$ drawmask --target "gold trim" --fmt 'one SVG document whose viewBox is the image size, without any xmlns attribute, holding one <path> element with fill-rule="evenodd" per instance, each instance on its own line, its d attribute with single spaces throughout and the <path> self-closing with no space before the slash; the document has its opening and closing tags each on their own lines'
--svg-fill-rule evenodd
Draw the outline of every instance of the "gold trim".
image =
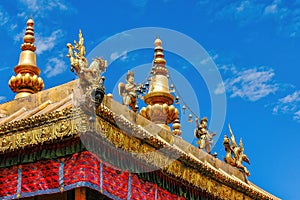
<svg viewBox="0 0 300 200">
<path fill-rule="evenodd" d="M 99 125 L 101 132 L 97 131 L 97 134 L 101 135 L 109 140 L 116 148 L 120 148 L 132 154 L 132 156 L 150 165 L 158 166 L 165 166 L 162 171 L 175 178 L 180 178 L 184 181 L 221 199 L 247 199 L 251 198 L 270 199 L 278 199 L 262 192 L 253 191 L 251 185 L 245 184 L 241 184 L 236 177 L 231 177 L 230 175 L 226 175 L 222 172 L 215 168 L 210 164 L 206 162 L 197 162 L 190 156 L 181 157 L 177 160 L 172 160 L 158 151 L 153 147 L 160 143 L 161 148 L 163 146 L 167 147 L 168 143 L 160 142 L 154 136 L 148 138 L 146 143 L 142 142 L 142 140 L 129 135 L 102 118 L 98 118 Z M 134 136 L 136 130 L 134 126 L 129 129 Z M 120 127 L 121 119 L 123 118 L 118 118 L 118 124 Z M 132 126 L 128 122 L 124 120 L 123 123 Z M 141 135 L 143 130 L 139 130 Z M 170 148 L 169 147 L 170 151 L 175 149 Z M 235 189 L 232 188 L 234 184 Z"/>
<path fill-rule="evenodd" d="M 74 123 L 74 120 L 70 119 L 63 119 L 61 120 L 60 120 L 55 123 L 50 123 L 46 125 L 41 126 L 34 129 L 29 129 L 22 131 L 15 133 L 17 134 L 7 135 L 3 135 L 0 139 L 0 152 L 8 151 L 12 151 L 30 146 L 39 144 L 56 139 L 61 139 L 68 136 L 75 135 L 77 134 Z"/>
<path fill-rule="evenodd" d="M 15 132 L 21 131 L 25 129 L 30 129 L 42 126 L 42 125 L 47 124 L 55 123 L 60 120 L 62 119 L 71 118 L 74 114 L 74 110 L 72 109 L 64 109 L 66 110 L 52 112 L 47 114 L 40 115 L 24 119 L 12 122 L 6 123 L 0 125 L 0 136 L 4 134 L 11 134 Z"/>
<path fill-rule="evenodd" d="M 199 160 L 194 158 L 202 151 L 198 150 L 195 153 L 193 148 L 182 148 L 174 136 L 168 133 L 163 129 L 159 132 L 154 134 L 147 131 L 139 125 L 132 124 L 131 122 L 121 117 L 117 117 L 112 111 L 102 104 L 97 111 L 98 116 L 97 119 L 98 123 L 93 123 L 89 122 L 87 116 L 83 114 L 78 110 L 71 109 L 67 109 L 29 118 L 0 126 L 0 152 L 11 151 L 46 142 L 65 137 L 71 137 L 91 130 L 95 131 L 99 137 L 108 139 L 110 143 L 116 147 L 132 154 L 132 156 L 149 165 L 158 167 L 163 166 L 162 172 L 175 179 L 180 178 L 184 184 L 189 184 L 222 199 L 248 199 L 252 198 L 267 199 L 277 199 L 277 198 L 263 191 L 254 190 L 253 186 L 246 183 L 244 184 L 235 177 L 216 168 L 208 162 Z M 177 160 L 170 159 L 169 154 L 174 155 L 176 154 L 181 155 Z M 156 150 L 163 147 L 164 153 Z M 120 130 L 119 126 L 128 128 Z M 115 125 L 118 120 L 118 126 Z M 207 160 L 211 157 L 205 158 Z"/>
</svg>

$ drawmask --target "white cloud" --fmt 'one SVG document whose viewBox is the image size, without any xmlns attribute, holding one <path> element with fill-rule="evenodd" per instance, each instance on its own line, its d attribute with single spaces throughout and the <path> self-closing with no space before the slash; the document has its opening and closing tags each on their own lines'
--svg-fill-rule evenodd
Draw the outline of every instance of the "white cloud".
<svg viewBox="0 0 300 200">
<path fill-rule="evenodd" d="M 213 56 L 209 56 L 206 58 L 200 61 L 200 64 L 204 65 L 208 63 L 208 62 L 212 60 L 216 60 L 218 58 L 218 54 L 214 54 Z"/>
<path fill-rule="evenodd" d="M 274 93 L 278 90 L 278 84 L 274 83 L 273 78 L 275 74 L 273 69 L 267 69 L 263 67 L 258 68 L 254 68 L 241 71 L 237 71 L 235 67 L 233 66 L 225 70 L 230 70 L 233 78 L 228 78 L 224 83 L 226 89 L 230 95 L 231 98 L 238 97 L 252 101 L 256 101 L 262 98 Z M 219 87 L 215 92 L 221 92 L 223 88 Z"/>
<path fill-rule="evenodd" d="M 298 111 L 294 113 L 293 119 L 299 121 L 300 123 L 300 110 L 298 110 Z"/>
<path fill-rule="evenodd" d="M 5 96 L 0 96 L 0 102 L 4 101 L 6 98 Z"/>
<path fill-rule="evenodd" d="M 54 31 L 53 31 L 50 36 L 43 36 L 38 33 L 35 34 L 35 46 L 37 47 L 36 52 L 36 54 L 41 54 L 46 51 L 52 50 L 57 43 L 57 39 L 58 40 L 63 37 L 63 31 L 59 29 Z M 22 30 L 22 31 L 14 35 L 14 41 L 18 43 L 19 42 L 21 41 L 25 34 L 25 30 Z M 13 26 L 12 28 L 14 28 Z"/>
<path fill-rule="evenodd" d="M 143 8 L 147 5 L 148 1 L 149 0 L 130 0 L 129 2 L 134 6 L 138 8 Z"/>
<path fill-rule="evenodd" d="M 256 101 L 271 94 L 276 92 L 278 89 L 278 84 L 274 83 L 273 78 L 275 74 L 273 69 L 267 69 L 263 67 L 257 68 L 248 69 L 243 71 L 237 71 L 235 67 L 231 67 L 233 78 L 226 79 L 224 83 L 226 90 L 230 93 L 230 97 L 240 97 L 252 101 Z"/>
<path fill-rule="evenodd" d="M 61 10 L 66 10 L 69 8 L 63 3 L 65 2 L 60 2 L 59 0 L 55 1 L 50 1 L 46 0 L 45 2 L 49 3 L 48 4 L 48 9 L 57 9 L 57 8 Z"/>
<path fill-rule="evenodd" d="M 41 54 L 45 51 L 49 51 L 49 50 L 53 49 L 57 42 L 57 40 L 63 36 L 63 34 L 62 30 L 55 30 L 57 31 L 53 31 L 50 36 L 46 37 L 41 36 L 37 34 L 36 39 L 36 40 L 35 44 L 37 48 L 36 52 L 37 54 Z"/>
<path fill-rule="evenodd" d="M 218 95 L 218 94 L 222 94 L 225 93 L 225 88 L 224 83 L 219 83 L 221 84 L 218 84 L 216 89 L 215 89 L 214 93 Z"/>
<path fill-rule="evenodd" d="M 275 105 L 273 109 L 273 114 L 288 114 L 293 115 L 293 119 L 299 121 L 300 123 L 300 90 L 299 90 L 297 91 L 296 91 L 291 94 L 287 95 L 284 97 L 279 99 Z"/>
<path fill-rule="evenodd" d="M 235 66 L 231 64 L 232 65 L 222 65 L 218 68 L 226 75 L 228 75 L 231 77 L 224 81 L 224 85 L 220 84 L 217 87 L 214 92 L 216 94 L 221 94 L 225 92 L 225 89 L 232 99 L 234 97 L 240 97 L 252 101 L 256 101 L 260 99 L 276 92 L 279 88 L 279 86 L 286 86 L 283 84 L 278 84 L 273 80 L 275 75 L 274 70 L 264 67 L 255 68 L 238 71 Z M 300 90 L 297 90 L 292 93 L 282 97 L 275 102 L 265 106 L 272 106 L 272 114 L 283 114 L 291 116 L 296 121 L 300 122 Z"/>
<path fill-rule="evenodd" d="M 56 10 L 67 10 L 68 7 L 66 6 L 64 1 L 58 0 L 51 1 L 47 0 L 21 0 L 21 4 L 22 3 L 31 11 L 35 13 L 36 13 L 40 14 L 38 15 L 45 14 L 45 11 Z"/>
<path fill-rule="evenodd" d="M 27 8 L 33 11 L 37 11 L 37 9 L 38 11 L 37 0 L 21 0 L 22 3 L 26 6 L 27 6 Z"/>
<path fill-rule="evenodd" d="M 238 25 L 245 26 L 252 23 L 256 23 L 261 22 L 265 23 L 265 20 L 271 20 L 276 23 L 276 30 L 273 30 L 282 35 L 290 37 L 295 37 L 300 36 L 300 18 L 299 16 L 300 12 L 300 8 L 297 2 L 293 1 L 289 2 L 289 1 L 274 0 L 270 2 L 264 1 L 256 1 L 244 0 L 240 1 L 232 1 L 225 4 L 221 0 L 218 6 L 220 11 L 214 13 L 217 20 L 221 20 L 228 19 L 234 20 Z"/>
<path fill-rule="evenodd" d="M 236 9 L 237 12 L 241 12 L 244 11 L 247 7 L 251 6 L 250 2 L 248 1 L 242 1 L 238 6 Z"/>
<path fill-rule="evenodd" d="M 58 58 L 54 57 L 56 58 L 53 58 L 49 59 L 45 69 L 44 74 L 46 74 L 47 78 L 49 78 L 55 76 L 64 72 L 67 68 L 67 67 L 66 63 L 62 60 Z"/>
<path fill-rule="evenodd" d="M 272 13 L 273 14 L 277 12 L 277 5 L 276 4 L 272 4 L 272 5 L 267 6 L 264 11 L 265 14 L 269 14 Z"/>
<path fill-rule="evenodd" d="M 271 2 L 271 4 L 266 6 L 264 10 L 264 14 L 274 14 L 278 12 L 279 3 L 280 5 L 281 1 L 279 0 L 274 0 L 272 4 Z"/>
<path fill-rule="evenodd" d="M 125 61 L 127 58 L 127 51 L 123 51 L 122 53 L 117 52 L 113 52 L 110 56 L 110 60 L 113 61 L 119 58 L 122 60 L 120 61 Z"/>
<path fill-rule="evenodd" d="M 23 31 L 21 32 L 20 32 L 17 34 L 15 34 L 14 39 L 15 42 L 19 42 L 23 37 L 25 34 L 25 32 Z"/>
<path fill-rule="evenodd" d="M 10 31 L 14 31 L 18 26 L 17 24 L 11 24 L 9 29 Z"/>
<path fill-rule="evenodd" d="M 296 91 L 292 94 L 290 94 L 286 96 L 283 98 L 279 99 L 279 102 L 286 103 L 291 103 L 300 102 L 300 91 Z"/>
<path fill-rule="evenodd" d="M 226 73 L 231 72 L 229 73 L 235 74 L 239 73 L 238 72 L 236 68 L 233 64 L 226 64 L 218 66 L 218 68 Z"/>
<path fill-rule="evenodd" d="M 110 60 L 112 61 L 116 60 L 119 56 L 120 55 L 116 52 L 113 52 L 110 56 Z"/>
<path fill-rule="evenodd" d="M 17 14 L 17 17 L 22 18 L 24 18 L 26 14 L 27 13 L 23 11 L 23 12 Z"/>
<path fill-rule="evenodd" d="M 238 24 L 243 26 L 251 22 L 255 21 L 261 17 L 264 8 L 262 4 L 259 4 L 249 0 L 244 0 L 242 1 L 232 1 L 225 4 L 221 6 L 218 12 L 216 12 L 216 18 L 219 19 L 223 20 L 223 19 L 227 18 L 235 20 Z"/>
<path fill-rule="evenodd" d="M 4 26 L 8 21 L 9 20 L 9 16 L 7 12 L 3 9 L 2 8 L 0 5 L 0 26 Z"/>
</svg>

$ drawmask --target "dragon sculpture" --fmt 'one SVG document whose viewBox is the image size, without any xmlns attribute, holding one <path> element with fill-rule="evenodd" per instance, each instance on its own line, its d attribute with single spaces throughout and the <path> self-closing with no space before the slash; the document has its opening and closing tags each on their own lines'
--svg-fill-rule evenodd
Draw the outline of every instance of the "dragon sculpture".
<svg viewBox="0 0 300 200">
<path fill-rule="evenodd" d="M 231 138 L 227 138 L 229 137 L 226 135 L 224 137 L 223 144 L 225 148 L 226 153 L 226 157 L 224 159 L 225 162 L 231 165 L 240 169 L 248 176 L 250 176 L 250 172 L 249 171 L 242 163 L 243 161 L 249 164 L 250 164 L 250 162 L 248 158 L 244 152 L 244 148 L 243 143 L 241 138 L 240 140 L 239 147 L 236 142 L 235 137 L 230 126 L 231 125 L 228 125 Z"/>
</svg>

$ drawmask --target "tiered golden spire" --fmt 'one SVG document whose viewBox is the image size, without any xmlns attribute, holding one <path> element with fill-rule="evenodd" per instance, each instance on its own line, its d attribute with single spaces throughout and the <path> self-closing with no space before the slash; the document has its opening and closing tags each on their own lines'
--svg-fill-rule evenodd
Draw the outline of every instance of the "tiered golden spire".
<svg viewBox="0 0 300 200">
<path fill-rule="evenodd" d="M 180 127 L 180 123 L 178 117 L 178 110 L 172 105 L 174 102 L 174 97 L 170 93 L 168 81 L 168 71 L 166 67 L 166 60 L 164 59 L 164 55 L 162 46 L 162 42 L 158 37 L 154 43 L 155 46 L 154 51 L 153 70 L 152 68 L 153 75 L 150 86 L 149 91 L 144 97 L 145 102 L 148 106 L 142 108 L 140 114 L 155 123 L 168 130 L 170 130 L 168 124 L 173 123 L 173 133 L 177 135 L 181 135 Z"/>
<path fill-rule="evenodd" d="M 15 99 L 27 96 L 31 94 L 36 93 L 44 89 L 44 84 L 42 78 L 38 77 L 40 73 L 40 69 L 36 66 L 36 55 L 35 53 L 36 47 L 34 44 L 35 39 L 34 34 L 34 22 L 32 18 L 27 21 L 27 25 L 26 32 L 24 38 L 23 37 L 24 42 L 21 46 L 22 51 L 20 55 L 18 65 L 13 68 L 17 76 L 12 76 L 8 84 L 12 91 L 17 93 Z"/>
</svg>

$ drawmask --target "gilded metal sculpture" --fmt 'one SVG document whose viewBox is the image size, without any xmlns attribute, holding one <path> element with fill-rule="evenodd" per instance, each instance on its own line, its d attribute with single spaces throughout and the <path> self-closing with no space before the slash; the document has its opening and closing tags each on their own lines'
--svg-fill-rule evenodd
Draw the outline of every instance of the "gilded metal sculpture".
<svg viewBox="0 0 300 200">
<path fill-rule="evenodd" d="M 244 148 L 243 143 L 241 138 L 239 145 L 241 146 L 238 146 L 235 140 L 235 138 L 231 128 L 229 124 L 229 128 L 231 139 L 227 137 L 227 135 L 224 136 L 223 144 L 225 148 L 226 153 L 226 157 L 224 159 L 225 162 L 229 164 L 242 170 L 248 176 L 250 176 L 250 172 L 248 170 L 242 163 L 243 161 L 249 164 L 250 164 L 250 162 L 248 158 L 244 152 Z"/>
<path fill-rule="evenodd" d="M 94 104 L 96 108 L 100 105 L 103 99 L 105 92 L 104 82 L 105 78 L 100 76 L 101 73 L 105 72 L 107 66 L 107 62 L 101 58 L 97 58 L 93 60 L 93 61 L 88 68 L 88 62 L 85 56 L 86 51 L 84 44 L 84 40 L 81 29 L 79 32 L 79 38 L 78 42 L 74 39 L 74 46 L 69 43 L 67 44 L 68 52 L 67 57 L 69 57 L 71 65 L 71 71 L 75 72 L 79 78 L 79 87 L 81 90 L 79 91 L 77 96 L 79 101 L 80 106 L 87 103 L 89 105 L 84 105 L 88 108 L 92 108 Z"/>
<path fill-rule="evenodd" d="M 87 79 L 88 78 L 93 78 L 92 82 L 93 81 L 98 81 L 100 80 L 99 75 L 100 73 L 105 71 L 107 66 L 107 61 L 104 60 L 100 58 L 96 58 L 91 64 L 89 68 L 88 66 L 88 62 L 85 56 L 86 50 L 85 52 L 84 40 L 81 29 L 79 32 L 79 41 L 74 40 L 74 47 L 73 45 L 69 43 L 67 44 L 68 52 L 67 57 L 69 57 L 71 65 L 71 71 L 75 71 L 77 75 L 81 78 Z M 87 77 L 87 75 L 89 76 L 91 77 Z"/>
<path fill-rule="evenodd" d="M 174 96 L 170 92 L 168 76 L 168 70 L 166 66 L 166 61 L 164 55 L 161 39 L 157 38 L 154 42 L 155 47 L 154 50 L 154 58 L 153 62 L 152 71 L 153 76 L 151 79 L 150 87 L 148 93 L 144 97 L 144 101 L 147 105 L 147 107 L 144 107 L 140 110 L 140 114 L 144 117 L 165 129 L 171 130 L 168 124 L 172 124 L 172 130 L 173 134 L 177 135 L 181 135 L 179 116 L 178 109 L 173 105 L 174 101 Z"/>
<path fill-rule="evenodd" d="M 200 119 L 196 118 L 196 127 L 197 127 L 194 132 L 194 136 L 200 140 L 197 141 L 197 145 L 198 143 L 200 149 L 205 149 L 207 153 L 211 154 L 211 147 L 213 142 L 212 138 L 217 134 L 215 133 L 209 133 L 208 129 L 207 128 L 208 121 L 207 117 L 205 117 L 200 120 L 200 124 L 199 125 L 199 120 Z"/>
<path fill-rule="evenodd" d="M 13 68 L 17 76 L 12 76 L 9 82 L 9 86 L 13 92 L 17 93 L 15 99 L 27 96 L 31 94 L 36 93 L 43 90 L 44 86 L 43 78 L 39 77 L 40 73 L 40 69 L 38 67 L 36 63 L 36 55 L 35 53 L 36 47 L 34 44 L 35 40 L 34 33 L 34 22 L 31 17 L 27 22 L 27 26 L 24 38 L 23 37 L 24 42 L 21 46 L 22 52 L 21 52 L 18 65 Z"/>
<path fill-rule="evenodd" d="M 128 71 L 127 76 L 126 74 L 126 79 L 127 83 L 125 84 L 121 82 L 118 86 L 119 94 L 124 98 L 122 99 L 123 105 L 129 106 L 135 113 L 137 111 L 136 104 L 137 103 L 136 98 L 136 83 L 134 83 L 134 72 L 132 71 Z"/>
</svg>

